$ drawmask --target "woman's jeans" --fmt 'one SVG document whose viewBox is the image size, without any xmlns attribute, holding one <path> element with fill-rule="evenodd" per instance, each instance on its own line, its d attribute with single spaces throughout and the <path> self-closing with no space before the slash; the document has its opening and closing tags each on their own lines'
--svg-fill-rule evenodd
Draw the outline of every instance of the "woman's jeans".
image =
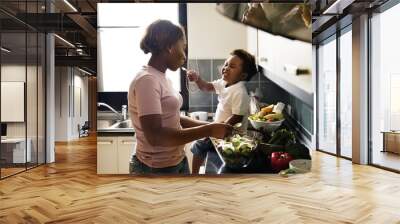
<svg viewBox="0 0 400 224">
<path fill-rule="evenodd" d="M 150 167 L 143 163 L 138 159 L 137 159 L 136 155 L 133 155 L 130 164 L 130 174 L 136 174 L 140 175 L 151 174 L 190 174 L 190 171 L 187 159 L 186 157 L 178 164 L 175 166 L 168 167 L 162 168 L 154 168 Z"/>
<path fill-rule="evenodd" d="M 208 151 L 210 151 L 215 148 L 214 147 L 213 143 L 212 143 L 210 138 L 206 138 L 198 140 L 192 145 L 191 151 L 195 157 L 196 156 L 202 158 L 203 160 L 206 158 Z"/>
</svg>

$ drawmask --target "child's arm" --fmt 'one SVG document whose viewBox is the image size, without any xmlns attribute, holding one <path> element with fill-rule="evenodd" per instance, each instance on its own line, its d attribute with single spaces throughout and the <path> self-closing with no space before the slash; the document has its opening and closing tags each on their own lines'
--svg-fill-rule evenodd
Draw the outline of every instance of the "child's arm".
<svg viewBox="0 0 400 224">
<path fill-rule="evenodd" d="M 194 71 L 191 70 L 187 71 L 187 76 L 190 81 L 194 81 L 197 85 L 200 90 L 208 92 L 215 92 L 215 89 L 212 83 L 202 80 L 200 76 Z"/>
<path fill-rule="evenodd" d="M 203 91 L 210 92 L 215 92 L 215 89 L 213 85 L 209 82 L 203 80 L 199 77 L 197 81 L 196 82 L 197 86 Z"/>
<path fill-rule="evenodd" d="M 232 126 L 236 124 L 237 123 L 241 123 L 243 119 L 244 116 L 242 115 L 238 115 L 234 114 L 231 116 L 226 120 L 223 122 L 231 125 L 232 125 Z"/>
</svg>

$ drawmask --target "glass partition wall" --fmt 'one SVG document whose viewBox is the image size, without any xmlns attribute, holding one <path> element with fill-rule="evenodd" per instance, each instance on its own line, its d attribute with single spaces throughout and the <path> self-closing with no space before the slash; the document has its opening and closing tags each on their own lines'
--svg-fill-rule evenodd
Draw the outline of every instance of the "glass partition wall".
<svg viewBox="0 0 400 224">
<path fill-rule="evenodd" d="M 400 33 L 397 28 L 398 21 L 400 21 L 400 3 L 392 7 L 377 13 L 373 14 L 370 20 L 371 24 L 371 52 L 370 50 L 371 58 L 370 97 L 370 138 L 371 142 L 370 147 L 370 163 L 377 166 L 400 172 L 400 101 L 398 97 L 400 94 L 400 68 L 398 58 L 398 54 L 400 51 Z"/>
<path fill-rule="evenodd" d="M 396 1 L 388 1 L 369 13 L 369 24 L 367 33 L 369 42 L 368 49 L 369 54 L 368 63 L 369 78 L 368 95 L 368 114 L 369 118 L 368 131 L 368 164 L 400 173 L 400 101 L 397 97 L 400 93 L 400 68 L 398 60 L 398 52 L 400 52 L 400 33 L 397 28 L 397 24 L 400 19 L 400 4 Z M 317 95 L 317 149 L 343 157 L 351 159 L 352 155 L 352 139 L 351 134 L 352 126 L 351 122 L 352 106 L 352 41 L 352 30 L 351 25 L 341 30 L 336 32 L 336 37 L 332 37 L 317 44 L 317 60 L 318 64 L 317 86 L 318 90 Z M 334 104 L 338 104 L 336 110 L 331 110 Z M 328 76 L 329 72 L 333 74 L 336 68 L 336 74 Z M 336 85 L 336 88 L 331 88 L 331 85 Z M 336 89 L 337 94 L 333 94 Z"/>
<path fill-rule="evenodd" d="M 352 159 L 352 49 L 352 39 L 351 24 L 345 28 L 339 31 L 334 35 L 319 43 L 317 49 L 317 140 L 317 150 L 349 159 Z"/>
<path fill-rule="evenodd" d="M 318 67 L 318 104 L 317 108 L 318 112 L 318 134 L 317 132 L 318 149 L 332 154 L 336 154 L 337 146 L 337 137 L 336 112 L 337 90 L 336 86 L 337 78 L 336 53 L 337 49 L 336 42 L 336 36 L 332 36 L 318 46 L 318 61 L 317 59 Z"/>
<path fill-rule="evenodd" d="M 340 156 L 348 158 L 352 158 L 352 38 L 351 25 L 341 31 L 340 42 L 339 56 L 340 78 L 340 105 L 339 109 L 340 113 Z"/>
<path fill-rule="evenodd" d="M 12 16 L 0 10 L 0 20 L 8 22 L 1 22 L 0 33 L 1 56 L 0 57 L 1 104 L 0 108 L 1 114 L 0 173 L 1 179 L 37 166 L 41 164 L 45 163 L 45 74 L 45 35 L 26 24 L 22 23 Z M 28 2 L 18 2 L 18 7 L 25 12 L 34 13 L 44 9 L 39 7 L 40 1 Z M 3 3 L 0 3 L 1 8 Z"/>
</svg>

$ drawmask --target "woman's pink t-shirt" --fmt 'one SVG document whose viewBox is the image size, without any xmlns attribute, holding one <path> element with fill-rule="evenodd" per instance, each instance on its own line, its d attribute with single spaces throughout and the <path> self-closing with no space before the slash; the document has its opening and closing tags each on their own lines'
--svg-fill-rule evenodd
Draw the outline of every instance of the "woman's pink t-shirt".
<svg viewBox="0 0 400 224">
<path fill-rule="evenodd" d="M 138 73 L 130 85 L 128 96 L 129 113 L 135 130 L 137 142 L 136 155 L 139 160 L 148 166 L 155 168 L 161 168 L 178 165 L 184 157 L 184 145 L 169 147 L 152 146 L 145 137 L 143 131 L 139 118 L 145 115 L 160 114 L 162 119 L 162 127 L 165 127 L 177 129 L 182 129 L 180 122 L 180 110 L 182 103 L 182 96 L 173 88 L 172 83 L 166 76 L 166 74 L 161 72 L 150 66 L 143 66 L 142 70 Z"/>
</svg>

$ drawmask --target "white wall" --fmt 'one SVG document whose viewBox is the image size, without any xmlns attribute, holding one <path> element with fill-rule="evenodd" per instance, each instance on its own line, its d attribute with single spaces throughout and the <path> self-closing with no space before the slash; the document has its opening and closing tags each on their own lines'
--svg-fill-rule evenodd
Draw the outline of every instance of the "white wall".
<svg viewBox="0 0 400 224">
<path fill-rule="evenodd" d="M 69 67 L 56 67 L 56 77 L 55 108 L 55 120 L 56 126 L 55 141 L 70 141 L 79 137 L 78 128 L 78 124 L 81 125 L 88 120 L 88 78 L 82 74 L 79 70 Z M 80 112 L 78 107 L 81 105 L 82 115 Z M 80 98 L 79 95 L 79 89 L 80 91 Z"/>
<path fill-rule="evenodd" d="M 26 69 L 25 65 L 2 65 L 1 68 L 1 81 L 20 81 L 24 82 L 26 81 L 25 78 L 26 73 L 25 69 Z M 28 70 L 33 69 L 31 66 L 28 66 Z"/>
<path fill-rule="evenodd" d="M 33 69 L 35 73 L 36 72 L 36 68 L 32 66 L 28 66 L 15 64 L 14 65 L 10 64 L 8 65 L 2 65 L 1 68 L 1 81 L 11 81 L 26 82 L 25 78 L 26 74 L 26 68 L 28 72 L 28 74 L 33 73 Z M 25 137 L 25 130 L 26 122 L 9 122 L 7 126 L 7 136 L 10 137 Z M 36 91 L 33 93 L 27 93 L 27 96 L 36 96 Z M 7 110 L 7 108 L 1 108 L 1 110 Z M 31 117 L 27 118 L 30 122 L 31 118 Z M 32 100 L 28 100 L 29 102 Z"/>
<path fill-rule="evenodd" d="M 199 4 L 193 3 L 187 5 L 188 39 L 189 59 L 223 59 L 227 57 L 231 51 L 238 48 L 247 49 L 247 27 L 242 24 L 225 17 L 217 12 L 215 3 L 205 3 Z"/>
<path fill-rule="evenodd" d="M 79 136 L 78 127 L 78 123 L 81 127 L 83 125 L 85 121 L 88 121 L 88 77 L 86 76 L 81 76 L 81 73 L 76 73 L 80 71 L 75 70 L 74 81 L 74 90 L 75 88 L 73 99 L 74 97 L 74 102 L 75 106 L 74 107 L 75 113 L 73 113 L 72 126 L 72 138 L 78 138 Z M 80 93 L 78 93 L 79 89 Z"/>
<path fill-rule="evenodd" d="M 68 141 L 68 122 L 67 124 L 69 114 L 68 111 L 69 106 L 68 103 L 69 98 L 68 93 L 68 87 L 70 83 L 68 73 L 68 67 L 56 67 L 55 70 L 55 141 Z"/>
<path fill-rule="evenodd" d="M 88 121 L 88 104 L 89 106 L 88 97 L 89 94 L 88 89 L 88 77 L 86 76 L 81 76 L 77 75 L 79 76 L 75 76 L 75 86 L 80 87 L 82 92 L 81 98 L 82 110 L 82 116 L 80 116 L 80 122 L 84 123 L 82 122 Z"/>
<path fill-rule="evenodd" d="M 26 69 L 25 65 L 2 65 L 1 68 L 1 80 L 4 81 L 20 81 L 25 82 L 25 76 L 26 72 L 25 69 Z M 12 122 L 7 124 L 7 136 L 10 137 L 25 137 L 25 122 Z M 5 110 L 8 108 L 1 108 L 1 110 Z M 28 66 L 28 70 L 30 69 Z"/>
<path fill-rule="evenodd" d="M 44 75 L 41 66 L 33 66 L 29 65 L 27 66 L 19 64 L 5 64 L 1 66 L 1 71 L 2 81 L 11 81 L 24 82 L 26 85 L 26 108 L 24 105 L 21 109 L 24 113 L 26 109 L 26 120 L 23 122 L 7 122 L 7 137 L 13 138 L 14 137 L 19 138 L 27 136 L 31 144 L 30 146 L 32 154 L 32 161 L 36 162 L 37 154 L 38 152 L 39 164 L 44 162 L 45 145 L 44 138 L 45 129 L 44 131 L 45 120 L 44 113 L 44 102 L 45 98 L 44 93 Z M 1 110 L 12 110 L 9 108 L 1 108 Z M 2 97 L 8 97 L 3 95 Z"/>
</svg>

